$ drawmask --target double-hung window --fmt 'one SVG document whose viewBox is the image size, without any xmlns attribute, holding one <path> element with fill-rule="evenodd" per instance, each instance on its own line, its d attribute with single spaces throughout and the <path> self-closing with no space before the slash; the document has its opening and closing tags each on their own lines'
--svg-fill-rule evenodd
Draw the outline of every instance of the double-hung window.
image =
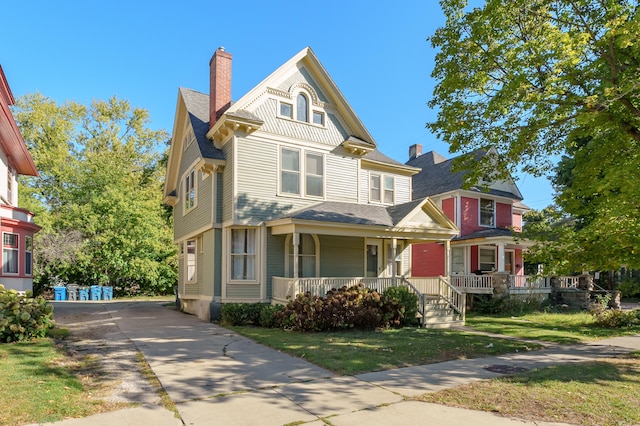
<svg viewBox="0 0 640 426">
<path fill-rule="evenodd" d="M 232 229 L 231 234 L 232 245 L 231 254 L 231 280 L 256 280 L 256 230 L 248 228 L 246 229 Z"/>
<path fill-rule="evenodd" d="M 318 251 L 316 245 L 316 240 L 311 234 L 299 234 L 298 259 L 298 277 L 316 277 L 316 272 L 318 259 L 317 258 Z M 289 272 L 289 277 L 293 277 L 294 261 L 295 263 L 293 238 L 289 238 L 288 249 L 287 247 L 289 258 L 288 266 Z"/>
<path fill-rule="evenodd" d="M 186 264 L 186 276 L 187 282 L 195 282 L 197 275 L 197 261 L 196 240 L 192 239 L 186 241 L 186 258 L 185 256 Z"/>
<path fill-rule="evenodd" d="M 196 170 L 191 170 L 186 176 L 184 180 L 184 211 L 186 212 L 190 210 L 196 206 Z"/>
<path fill-rule="evenodd" d="M 318 153 L 308 152 L 304 153 L 297 149 L 285 148 L 283 147 L 281 151 L 280 180 L 280 191 L 282 194 L 303 195 L 318 197 L 324 196 L 324 156 Z M 304 183 L 300 182 L 304 176 Z M 304 188 L 304 194 L 301 192 Z"/>
<path fill-rule="evenodd" d="M 490 199 L 480 199 L 480 210 L 479 221 L 481 226 L 491 227 L 495 227 L 495 201 Z"/>
<path fill-rule="evenodd" d="M 19 263 L 18 248 L 19 250 L 18 241 L 18 234 L 8 233 L 3 233 L 3 273 L 14 274 L 18 274 L 18 267 Z"/>
<path fill-rule="evenodd" d="M 323 186 L 324 177 L 323 164 L 323 156 L 320 154 L 310 153 L 306 153 L 305 175 L 306 183 L 306 194 L 308 195 L 320 197 L 324 195 Z"/>
<path fill-rule="evenodd" d="M 496 270 L 496 250 L 493 248 L 479 248 L 479 269 L 484 272 L 490 272 Z"/>
<path fill-rule="evenodd" d="M 32 268 L 33 262 L 33 237 L 29 236 L 25 236 L 25 275 L 32 275 L 33 267 Z"/>
<path fill-rule="evenodd" d="M 394 203 L 395 189 L 395 180 L 393 176 L 388 176 L 377 174 L 370 174 L 370 201 L 379 203 L 392 204 Z"/>
</svg>

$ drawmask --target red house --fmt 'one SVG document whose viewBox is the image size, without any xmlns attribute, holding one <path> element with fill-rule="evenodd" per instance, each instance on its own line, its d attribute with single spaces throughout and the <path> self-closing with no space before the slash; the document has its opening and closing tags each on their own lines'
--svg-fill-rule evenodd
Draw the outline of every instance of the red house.
<svg viewBox="0 0 640 426">
<path fill-rule="evenodd" d="M 1 66 L 0 67 L 0 229 L 2 236 L 2 267 L 0 271 L 0 283 L 6 288 L 21 291 L 32 290 L 33 284 L 33 235 L 41 229 L 33 220 L 33 213 L 18 207 L 18 192 L 17 175 L 37 176 L 38 172 L 9 108 L 15 101 Z"/>
<path fill-rule="evenodd" d="M 495 272 L 505 272 L 515 277 L 523 275 L 523 251 L 527 246 L 526 242 L 516 240 L 513 233 L 521 230 L 522 216 L 529 208 L 522 203 L 523 197 L 512 179 L 488 183 L 488 190 L 478 187 L 463 190 L 463 183 L 466 172 L 452 170 L 454 159 L 448 159 L 433 151 L 423 154 L 421 145 L 412 145 L 410 149 L 410 160 L 405 164 L 422 169 L 412 179 L 413 200 L 430 197 L 459 228 L 459 234 L 450 241 L 450 255 L 444 243 L 433 243 L 415 244 L 412 248 L 412 276 L 417 277 L 459 275 L 477 275 Z M 480 157 L 486 154 L 483 150 L 475 154 Z"/>
</svg>

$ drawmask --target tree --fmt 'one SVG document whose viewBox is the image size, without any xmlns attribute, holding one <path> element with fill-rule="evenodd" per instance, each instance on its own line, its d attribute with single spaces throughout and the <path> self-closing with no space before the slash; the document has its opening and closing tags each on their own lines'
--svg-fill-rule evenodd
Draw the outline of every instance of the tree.
<svg viewBox="0 0 640 426">
<path fill-rule="evenodd" d="M 473 171 L 467 176 L 470 184 L 487 175 L 501 177 L 521 170 L 537 175 L 558 172 L 554 182 L 558 191 L 557 203 L 564 215 L 573 219 L 562 221 L 564 228 L 572 230 L 572 236 L 580 249 L 565 252 L 571 265 L 582 265 L 582 269 L 592 269 L 640 266 L 638 231 L 640 227 L 639 188 L 628 181 L 640 178 L 640 52 L 636 45 L 640 35 L 638 0 L 487 0 L 482 7 L 469 9 L 465 0 L 440 0 L 447 22 L 429 40 L 439 50 L 433 75 L 438 81 L 430 106 L 439 110 L 437 119 L 427 125 L 456 152 L 470 153 L 479 148 L 493 146 L 498 154 L 476 164 L 471 160 L 458 165 Z M 565 158 L 558 169 L 554 170 L 554 157 L 565 154 Z"/>
<path fill-rule="evenodd" d="M 71 101 L 61 106 L 37 93 L 18 100 L 15 117 L 40 172 L 40 177 L 21 179 L 21 204 L 39 214 L 37 218 L 43 229 L 36 237 L 36 244 L 41 244 L 44 250 L 36 250 L 36 278 L 46 282 L 52 275 L 83 284 L 109 284 L 117 287 L 138 288 L 145 293 L 157 293 L 171 290 L 176 281 L 176 250 L 172 240 L 172 226 L 161 200 L 163 175 L 161 143 L 168 139 L 165 131 L 155 131 L 148 128 L 148 113 L 143 109 L 131 107 L 127 101 L 112 98 L 107 101 L 94 101 L 88 108 Z"/>
</svg>

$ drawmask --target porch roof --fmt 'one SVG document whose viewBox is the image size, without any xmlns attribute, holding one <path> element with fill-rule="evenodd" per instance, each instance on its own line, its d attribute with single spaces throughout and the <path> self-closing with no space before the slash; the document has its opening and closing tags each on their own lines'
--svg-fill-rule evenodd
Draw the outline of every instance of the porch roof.
<svg viewBox="0 0 640 426">
<path fill-rule="evenodd" d="M 390 206 L 361 204 L 340 202 L 324 202 L 292 212 L 279 219 L 267 222 L 267 226 L 271 228 L 274 235 L 296 232 L 308 233 L 386 238 L 396 238 L 420 241 L 440 241 L 449 240 L 458 232 L 457 228 L 430 199 L 426 198 L 398 205 Z"/>
<path fill-rule="evenodd" d="M 522 239 L 520 238 L 521 234 L 520 232 L 515 232 L 509 229 L 503 228 L 489 228 L 473 232 L 467 235 L 454 237 L 451 245 L 474 245 L 486 243 L 487 244 L 496 244 L 501 243 L 518 248 L 526 248 L 532 246 L 534 243 L 528 240 Z"/>
</svg>

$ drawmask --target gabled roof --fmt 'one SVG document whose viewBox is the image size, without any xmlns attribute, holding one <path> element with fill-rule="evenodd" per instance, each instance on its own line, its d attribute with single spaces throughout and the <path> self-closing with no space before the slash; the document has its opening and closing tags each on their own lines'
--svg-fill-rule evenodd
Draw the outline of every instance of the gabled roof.
<svg viewBox="0 0 640 426">
<path fill-rule="evenodd" d="M 422 169 L 419 173 L 413 176 L 413 198 L 421 198 L 463 189 L 464 179 L 468 172 L 466 171 L 454 171 L 452 169 L 455 158 L 450 159 L 446 159 L 438 153 L 432 151 L 409 160 L 406 164 L 410 166 Z M 523 198 L 515 183 L 511 180 L 507 186 L 511 190 L 507 191 L 498 189 L 489 186 L 488 191 L 478 187 L 473 187 L 468 190 L 480 193 L 486 193 L 497 196 L 509 198 L 521 201 Z M 488 153 L 484 150 L 478 150 L 474 153 L 477 162 Z"/>
<path fill-rule="evenodd" d="M 203 158 L 208 158 L 224 160 L 224 155 L 221 149 L 216 148 L 212 142 L 207 139 L 206 135 L 209 130 L 209 95 L 190 89 L 180 87 L 179 92 L 184 101 L 192 128 L 193 128 L 200 152 Z"/>
<path fill-rule="evenodd" d="M 441 211 L 430 199 L 426 198 L 392 206 L 359 204 L 343 202 L 324 202 L 289 213 L 281 218 L 271 221 L 266 225 L 274 228 L 274 234 L 291 231 L 291 226 L 302 226 L 306 225 L 316 227 L 316 232 L 322 233 L 321 228 L 348 227 L 350 235 L 357 235 L 360 228 L 363 233 L 365 228 L 388 236 L 393 233 L 397 238 L 447 240 L 458 233 L 458 228 Z"/>
<path fill-rule="evenodd" d="M 288 80 L 294 72 L 298 72 L 303 67 L 313 79 L 314 83 L 327 98 L 327 102 L 340 114 L 351 134 L 360 142 L 371 149 L 375 149 L 377 145 L 371 135 L 352 109 L 344 96 L 309 46 L 299 52 L 272 73 L 247 93 L 231 105 L 218 120 L 208 133 L 209 139 L 215 139 L 217 144 L 221 143 L 219 135 L 224 136 L 224 132 L 219 132 L 225 125 L 225 118 L 238 114 L 249 113 L 257 99 L 271 91 L 278 91 L 279 84 Z M 309 87 L 312 92 L 314 88 Z"/>
</svg>

